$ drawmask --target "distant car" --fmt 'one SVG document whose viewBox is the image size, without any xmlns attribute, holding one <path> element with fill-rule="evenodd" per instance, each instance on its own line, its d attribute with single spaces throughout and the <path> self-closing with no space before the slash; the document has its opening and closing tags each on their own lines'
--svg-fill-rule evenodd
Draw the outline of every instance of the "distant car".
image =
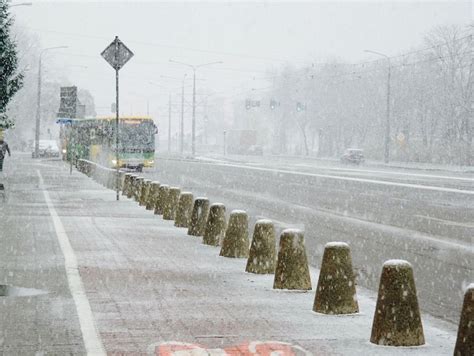
<svg viewBox="0 0 474 356">
<path fill-rule="evenodd" d="M 364 162 L 365 160 L 363 152 L 363 150 L 361 149 L 348 148 L 341 157 L 341 161 L 342 163 L 353 164 L 357 164 L 357 165 Z"/>
<path fill-rule="evenodd" d="M 263 150 L 262 146 L 258 145 L 253 145 L 249 147 L 247 151 L 247 154 L 252 155 L 263 155 Z"/>
<path fill-rule="evenodd" d="M 56 141 L 52 140 L 40 140 L 39 143 L 39 147 L 38 156 L 41 157 L 59 157 L 60 155 L 60 151 Z M 35 152 L 33 149 L 32 157 L 34 158 L 35 156 Z"/>
</svg>

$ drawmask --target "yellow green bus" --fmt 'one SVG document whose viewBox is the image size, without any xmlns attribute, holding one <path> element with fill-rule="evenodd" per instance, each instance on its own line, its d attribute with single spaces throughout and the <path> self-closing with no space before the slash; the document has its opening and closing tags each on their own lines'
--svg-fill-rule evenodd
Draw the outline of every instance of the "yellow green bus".
<svg viewBox="0 0 474 356">
<path fill-rule="evenodd" d="M 119 122 L 119 159 L 117 163 L 116 157 L 115 128 L 116 126 L 115 117 L 110 117 L 103 117 L 79 119 L 71 119 L 69 124 L 63 133 L 63 135 L 67 142 L 66 145 L 67 149 L 62 152 L 66 154 L 68 161 L 71 157 L 71 153 L 75 158 L 81 158 L 89 160 L 110 168 L 125 168 L 140 171 L 145 167 L 154 167 L 155 143 L 155 136 L 157 133 L 157 128 L 152 118 L 147 116 L 134 116 L 120 117 Z"/>
</svg>

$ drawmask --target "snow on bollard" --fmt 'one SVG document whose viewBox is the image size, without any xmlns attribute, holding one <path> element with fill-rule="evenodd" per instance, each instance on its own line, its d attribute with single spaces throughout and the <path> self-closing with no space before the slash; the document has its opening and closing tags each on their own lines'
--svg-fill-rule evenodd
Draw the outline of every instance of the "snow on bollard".
<svg viewBox="0 0 474 356">
<path fill-rule="evenodd" d="M 146 200 L 149 193 L 151 182 L 152 181 L 148 179 L 144 179 L 140 190 L 139 205 L 141 206 L 145 206 L 146 204 Z"/>
<path fill-rule="evenodd" d="M 220 256 L 234 258 L 244 258 L 248 257 L 249 253 L 248 221 L 248 216 L 246 212 L 242 210 L 233 210 L 230 215 L 229 221 L 222 244 L 220 252 Z"/>
<path fill-rule="evenodd" d="M 353 272 L 350 248 L 346 243 L 340 242 L 329 242 L 325 247 L 315 298 L 313 306 L 313 311 L 326 314 L 350 314 L 359 312 L 356 293 L 355 282 L 355 277 Z"/>
<path fill-rule="evenodd" d="M 463 305 L 460 319 L 456 343 L 454 352 L 454 356 L 474 355 L 474 283 L 471 283 L 467 288 L 465 293 Z"/>
<path fill-rule="evenodd" d="M 146 200 L 146 210 L 153 210 L 155 206 L 155 202 L 158 196 L 159 186 L 160 188 L 160 183 L 157 181 L 152 181 L 150 185 L 150 190 Z"/>
<path fill-rule="evenodd" d="M 226 219 L 225 215 L 226 209 L 224 204 L 220 203 L 213 203 L 210 207 L 209 215 L 206 226 L 205 232 L 203 238 L 203 243 L 207 245 L 215 246 L 219 246 L 224 238 L 226 229 Z"/>
<path fill-rule="evenodd" d="M 423 330 L 418 303 L 417 296 L 412 267 L 409 262 L 402 260 L 389 260 L 384 263 L 380 281 L 378 296 L 372 327 L 372 332 L 370 341 L 375 344 L 389 346 L 419 346 L 425 343 Z"/>
<path fill-rule="evenodd" d="M 304 235 L 302 231 L 298 229 L 286 229 L 281 233 L 278 254 L 273 287 L 275 289 L 304 290 L 311 290 L 311 281 L 305 248 Z"/>
<path fill-rule="evenodd" d="M 158 197 L 155 202 L 154 214 L 158 215 L 162 215 L 163 214 L 164 206 L 166 203 L 169 191 L 169 185 L 163 184 L 164 185 L 160 185 L 158 192 Z"/>
<path fill-rule="evenodd" d="M 188 231 L 188 235 L 195 236 L 201 236 L 204 234 L 207 220 L 209 212 L 209 202 L 208 198 L 204 197 L 199 197 L 195 199 L 195 200 L 189 224 Z"/>
<path fill-rule="evenodd" d="M 193 207 L 193 194 L 190 192 L 182 192 L 180 195 L 177 208 L 174 225 L 177 227 L 187 228 L 190 220 Z"/>
<path fill-rule="evenodd" d="M 132 198 L 133 196 L 136 184 L 136 183 L 138 176 L 134 174 L 133 173 L 130 177 L 129 188 L 128 186 L 127 193 L 127 198 Z"/>
<path fill-rule="evenodd" d="M 174 220 L 175 218 L 177 207 L 179 200 L 179 198 L 181 191 L 179 187 L 170 187 L 167 198 L 166 203 L 163 207 L 163 219 L 166 220 Z"/>
<path fill-rule="evenodd" d="M 144 177 L 138 177 L 135 181 L 135 187 L 133 197 L 136 202 L 139 202 L 141 190 L 142 190 L 142 186 L 145 179 Z"/>
<path fill-rule="evenodd" d="M 275 236 L 275 231 L 273 222 L 271 220 L 261 219 L 256 222 L 249 254 L 246 267 L 246 272 L 260 274 L 273 274 L 275 271 L 276 259 Z"/>
</svg>

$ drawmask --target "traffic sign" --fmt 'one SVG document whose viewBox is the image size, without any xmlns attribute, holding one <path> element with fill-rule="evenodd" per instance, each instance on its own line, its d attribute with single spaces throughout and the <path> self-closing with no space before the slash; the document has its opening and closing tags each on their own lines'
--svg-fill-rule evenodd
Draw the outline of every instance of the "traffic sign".
<svg viewBox="0 0 474 356">
<path fill-rule="evenodd" d="M 115 69 L 116 77 L 116 91 L 115 112 L 116 116 L 115 121 L 115 157 L 116 179 L 116 200 L 119 201 L 119 182 L 120 176 L 119 172 L 120 168 L 119 161 L 120 163 L 119 150 L 119 70 L 134 56 L 133 52 L 129 49 L 119 40 L 117 35 L 114 40 L 100 55 Z"/>
<path fill-rule="evenodd" d="M 101 54 L 102 57 L 116 70 L 120 69 L 134 56 L 133 52 L 124 45 L 119 39 L 117 35 L 114 40 Z"/>
</svg>

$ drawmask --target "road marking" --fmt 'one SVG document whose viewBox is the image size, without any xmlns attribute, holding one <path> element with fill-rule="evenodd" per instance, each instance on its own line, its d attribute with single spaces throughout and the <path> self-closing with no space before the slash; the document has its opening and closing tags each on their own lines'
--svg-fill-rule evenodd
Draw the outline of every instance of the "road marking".
<svg viewBox="0 0 474 356">
<path fill-rule="evenodd" d="M 306 164 L 299 164 L 298 166 L 302 167 L 322 169 L 338 171 L 342 171 L 362 173 L 380 173 L 386 175 L 394 175 L 409 176 L 425 178 L 441 179 L 450 180 L 458 180 L 463 181 L 474 182 L 474 178 L 464 177 L 460 177 L 437 175 L 426 174 L 403 172 L 392 171 L 374 170 L 367 170 L 361 169 L 347 168 L 324 166 L 314 166 Z"/>
<path fill-rule="evenodd" d="M 313 165 L 306 163 L 296 163 L 295 167 L 313 168 L 315 169 L 339 171 L 345 172 L 368 173 L 380 173 L 386 175 L 391 175 L 410 176 L 424 178 L 440 179 L 465 181 L 470 182 L 474 182 L 474 178 L 466 177 L 459 177 L 444 175 L 426 174 L 406 172 L 397 171 L 383 170 L 362 169 L 343 167 L 331 166 Z M 266 162 L 262 162 L 256 161 L 247 162 L 236 160 L 233 161 L 228 159 L 227 160 L 223 160 L 205 157 L 206 156 L 200 156 L 195 158 L 204 162 L 208 161 L 212 163 L 232 163 L 232 162 L 248 166 L 252 165 L 255 166 L 265 167 Z M 285 164 L 285 162 L 281 162 L 275 161 L 277 162 L 269 162 L 275 164 Z"/>
<path fill-rule="evenodd" d="M 280 169 L 257 167 L 248 166 L 244 165 L 232 164 L 210 163 L 201 161 L 190 160 L 168 159 L 160 158 L 166 160 L 185 161 L 194 163 L 212 165 L 225 167 L 242 168 L 250 170 L 271 172 L 276 173 L 281 173 L 300 176 L 308 176 L 312 177 L 333 179 L 338 180 L 358 182 L 390 186 L 395 186 L 407 188 L 428 190 L 453 193 L 469 195 L 474 195 L 474 191 L 470 190 L 465 190 L 453 188 L 447 188 L 427 185 L 393 182 L 373 179 L 357 178 L 340 176 L 325 174 L 321 174 L 302 172 L 298 172 Z"/>
<path fill-rule="evenodd" d="M 100 337 L 96 328 L 91 308 L 84 289 L 82 280 L 79 272 L 77 258 L 71 245 L 68 237 L 60 218 L 57 213 L 48 192 L 44 187 L 44 180 L 39 170 L 37 170 L 40 183 L 40 188 L 42 191 L 51 216 L 59 244 L 64 257 L 66 273 L 71 294 L 74 300 L 84 343 L 85 348 L 88 355 L 106 356 L 106 354 Z"/>
</svg>

